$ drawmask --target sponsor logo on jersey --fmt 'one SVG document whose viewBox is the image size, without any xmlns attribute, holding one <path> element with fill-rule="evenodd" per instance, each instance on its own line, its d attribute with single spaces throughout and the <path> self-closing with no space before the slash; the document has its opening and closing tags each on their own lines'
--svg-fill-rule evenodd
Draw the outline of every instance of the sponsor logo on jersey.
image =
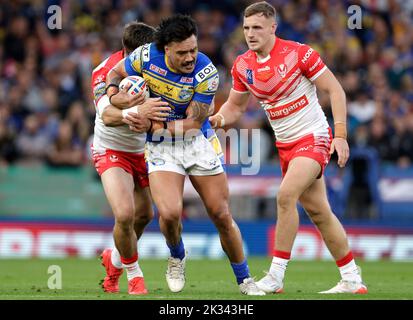
<svg viewBox="0 0 413 320">
<path fill-rule="evenodd" d="M 201 82 L 216 71 L 216 67 L 211 62 L 211 63 L 210 63 L 200 71 L 197 73 L 195 77 L 198 82 Z"/>
<path fill-rule="evenodd" d="M 111 162 L 117 162 L 119 160 L 117 156 L 113 154 L 109 156 L 109 158 Z"/>
<path fill-rule="evenodd" d="M 99 83 L 93 87 L 93 89 L 94 99 L 97 100 L 102 96 L 105 94 L 105 90 L 106 86 L 105 82 L 101 82 Z"/>
<path fill-rule="evenodd" d="M 142 46 L 136 49 L 129 55 L 129 59 L 131 62 L 132 64 L 135 61 L 139 61 L 141 60 Z"/>
<path fill-rule="evenodd" d="M 272 108 L 266 109 L 266 112 L 270 120 L 275 120 L 287 117 L 290 115 L 295 113 L 307 106 L 309 103 L 307 97 L 304 95 L 299 98 L 287 104 L 280 106 Z"/>
<path fill-rule="evenodd" d="M 163 165 L 165 164 L 165 160 L 160 158 L 155 158 L 150 161 L 152 165 L 157 166 Z"/>
<path fill-rule="evenodd" d="M 319 57 L 315 63 L 309 68 L 309 72 L 312 72 L 321 62 L 321 57 Z"/>
<path fill-rule="evenodd" d="M 271 67 L 267 65 L 268 66 L 257 69 L 257 72 L 255 76 L 256 79 L 262 81 L 267 81 L 275 75 L 275 73 L 274 68 Z"/>
<path fill-rule="evenodd" d="M 209 79 L 208 80 L 208 86 L 207 91 L 211 92 L 215 92 L 218 88 L 219 84 L 219 77 L 217 74 L 216 76 Z"/>
<path fill-rule="evenodd" d="M 283 48 L 280 52 L 280 54 L 285 54 L 291 51 L 292 50 L 287 47 L 283 47 Z"/>
<path fill-rule="evenodd" d="M 186 100 L 188 99 L 192 96 L 193 92 L 192 87 L 184 86 L 180 91 L 178 98 L 182 100 Z"/>
<path fill-rule="evenodd" d="M 305 64 L 313 52 L 314 51 L 313 48 L 310 48 L 305 54 L 301 61 L 304 65 Z"/>
<path fill-rule="evenodd" d="M 304 152 L 309 150 L 313 148 L 313 145 L 307 145 L 309 146 L 302 147 L 295 151 L 295 153 Z"/>
<path fill-rule="evenodd" d="M 268 65 L 262 68 L 258 68 L 257 71 L 258 72 L 263 72 L 271 70 L 270 69 L 270 68 Z"/>
<path fill-rule="evenodd" d="M 281 77 L 283 78 L 285 77 L 287 72 L 287 68 L 285 64 L 280 64 L 277 68 L 277 70 Z"/>
<path fill-rule="evenodd" d="M 246 75 L 247 83 L 249 84 L 253 84 L 253 73 L 251 69 L 246 69 Z"/>
<path fill-rule="evenodd" d="M 214 159 L 210 160 L 208 164 L 209 164 L 210 167 L 214 168 L 218 166 L 220 164 L 217 164 L 217 159 Z"/>
<path fill-rule="evenodd" d="M 144 62 L 149 62 L 150 58 L 150 44 L 146 44 L 142 46 L 142 58 Z"/>
<path fill-rule="evenodd" d="M 154 72 L 163 75 L 161 76 L 166 76 L 167 72 L 167 70 L 160 68 L 160 67 L 153 64 L 150 64 L 149 69 Z"/>
<path fill-rule="evenodd" d="M 105 75 L 101 74 L 97 76 L 94 82 L 94 84 L 98 84 L 98 83 L 106 81 L 105 80 Z"/>
<path fill-rule="evenodd" d="M 192 77 L 181 77 L 180 82 L 191 84 L 193 83 L 194 78 Z"/>
</svg>

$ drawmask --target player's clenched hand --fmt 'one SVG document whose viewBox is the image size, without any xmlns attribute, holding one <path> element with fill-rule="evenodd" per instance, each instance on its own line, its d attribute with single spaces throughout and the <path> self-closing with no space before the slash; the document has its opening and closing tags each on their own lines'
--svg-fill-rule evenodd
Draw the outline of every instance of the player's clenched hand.
<svg viewBox="0 0 413 320">
<path fill-rule="evenodd" d="M 334 138 L 332 142 L 330 150 L 330 154 L 333 154 L 335 150 L 336 151 L 338 156 L 338 162 L 339 167 L 343 168 L 346 164 L 348 160 L 349 156 L 349 147 L 346 139 L 340 138 Z"/>
<path fill-rule="evenodd" d="M 209 117 L 209 120 L 211 124 L 211 127 L 215 129 L 216 128 L 220 128 L 224 126 L 225 125 L 225 121 L 223 115 L 218 113 L 213 116 Z"/>
<path fill-rule="evenodd" d="M 151 120 L 139 114 L 135 113 L 128 113 L 122 120 L 125 124 L 129 125 L 130 130 L 139 133 L 147 132 L 149 129 L 151 125 Z"/>
<path fill-rule="evenodd" d="M 148 98 L 143 104 L 138 107 L 138 112 L 139 114 L 152 120 L 159 121 L 165 121 L 168 116 L 171 109 L 168 105 L 168 103 L 164 101 L 161 101 L 161 98 L 157 97 L 159 98 Z"/>
<path fill-rule="evenodd" d="M 112 96 L 111 96 L 110 100 L 112 105 L 118 108 L 123 109 L 129 108 L 143 103 L 145 100 L 145 96 L 143 95 L 143 91 L 133 96 L 128 94 L 127 92 L 132 84 L 129 84 L 122 89 L 116 94 Z"/>
</svg>

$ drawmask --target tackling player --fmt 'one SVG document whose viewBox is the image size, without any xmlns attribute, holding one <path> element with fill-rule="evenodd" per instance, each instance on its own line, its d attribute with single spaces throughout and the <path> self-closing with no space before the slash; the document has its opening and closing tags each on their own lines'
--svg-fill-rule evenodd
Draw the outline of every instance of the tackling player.
<svg viewBox="0 0 413 320">
<path fill-rule="evenodd" d="M 144 283 L 143 274 L 138 264 L 137 241 L 142 234 L 145 227 L 153 218 L 151 199 L 148 187 L 147 169 L 143 153 L 146 135 L 133 132 L 122 121 L 123 117 L 122 110 L 111 105 L 105 92 L 106 82 L 106 76 L 110 69 L 125 56 L 141 45 L 152 41 L 155 29 L 142 23 L 133 22 L 125 26 L 122 42 L 123 49 L 113 54 L 92 71 L 92 87 L 96 112 L 93 144 L 92 148 L 95 167 L 101 178 L 104 190 L 115 217 L 115 222 L 113 233 L 115 249 L 105 249 L 101 256 L 106 272 L 106 276 L 101 285 L 106 292 L 119 292 L 118 282 L 124 267 L 127 273 L 129 294 L 146 294 L 147 290 Z M 166 114 L 161 112 L 170 110 L 160 99 L 149 99 L 137 107 L 135 106 L 143 101 L 141 96 L 130 97 L 125 90 L 122 94 L 125 100 L 124 107 L 138 108 L 140 115 L 149 117 L 156 120 L 163 120 Z"/>
<path fill-rule="evenodd" d="M 209 110 L 219 83 L 217 70 L 208 57 L 202 53 L 198 52 L 196 23 L 189 16 L 177 15 L 162 21 L 157 31 L 155 42 L 138 48 L 122 62 L 118 63 L 108 75 L 108 83 L 114 86 L 108 89 L 108 95 L 114 97 L 110 100 L 114 103 L 117 98 L 116 86 L 122 78 L 131 75 L 140 75 L 144 77 L 153 96 L 159 97 L 168 102 L 172 109 L 166 122 L 147 121 L 145 128 L 151 133 L 161 131 L 163 136 L 148 135 L 147 150 L 147 159 L 151 192 L 159 213 L 159 223 L 171 253 L 166 274 L 167 283 L 172 292 L 180 292 L 185 284 L 185 270 L 186 254 L 181 237 L 182 229 L 181 217 L 183 208 L 183 191 L 185 176 L 189 175 L 191 181 L 204 203 L 209 216 L 218 230 L 222 246 L 230 261 L 241 292 L 248 295 L 264 295 L 250 276 L 247 261 L 244 255 L 241 234 L 229 210 L 227 181 L 219 155 L 222 154 L 218 140 L 208 121 Z M 126 117 L 129 125 L 136 126 L 133 117 Z"/>
<path fill-rule="evenodd" d="M 260 2 L 251 5 L 245 9 L 243 26 L 245 38 L 249 48 L 247 52 L 237 57 L 232 68 L 233 86 L 227 100 L 218 113 L 210 118 L 213 127 L 220 127 L 233 124 L 241 117 L 246 108 L 251 93 L 258 98 L 274 131 L 281 164 L 283 179 L 277 197 L 277 215 L 276 236 L 272 263 L 269 271 L 265 277 L 256 283 L 262 291 L 276 293 L 282 291 L 285 272 L 299 225 L 299 218 L 296 206 L 298 200 L 320 232 L 339 269 L 342 279 L 335 287 L 321 293 L 367 293 L 367 288 L 362 282 L 361 275 L 350 250 L 344 229 L 331 210 L 327 197 L 323 173 L 332 153 L 336 151 L 338 155 L 338 165 L 344 168 L 349 156 L 346 127 L 346 98 L 342 87 L 314 49 L 304 44 L 281 39 L 275 36 L 277 26 L 275 18 L 275 8 L 266 2 Z M 334 139 L 318 100 L 315 89 L 324 90 L 329 94 L 334 118 Z"/>
</svg>

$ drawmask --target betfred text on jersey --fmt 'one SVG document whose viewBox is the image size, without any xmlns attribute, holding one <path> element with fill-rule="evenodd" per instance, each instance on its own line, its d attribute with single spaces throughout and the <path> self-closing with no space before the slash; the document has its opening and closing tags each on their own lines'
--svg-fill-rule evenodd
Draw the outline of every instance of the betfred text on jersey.
<svg viewBox="0 0 413 320">
<path fill-rule="evenodd" d="M 309 104 L 307 97 L 304 95 L 297 99 L 287 104 L 277 107 L 269 109 L 266 110 L 267 113 L 270 120 L 275 120 L 286 117 L 302 109 Z"/>
</svg>

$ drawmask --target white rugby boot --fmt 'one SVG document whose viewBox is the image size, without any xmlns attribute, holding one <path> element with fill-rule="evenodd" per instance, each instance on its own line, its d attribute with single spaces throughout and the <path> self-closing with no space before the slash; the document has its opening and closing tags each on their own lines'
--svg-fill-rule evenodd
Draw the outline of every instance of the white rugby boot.
<svg viewBox="0 0 413 320">
<path fill-rule="evenodd" d="M 341 279 L 337 284 L 337 285 L 330 289 L 325 291 L 319 292 L 321 294 L 337 294 L 342 293 L 361 294 L 366 294 L 368 293 L 367 286 L 361 281 L 353 281 L 345 280 Z M 359 279 L 361 279 L 361 269 L 358 265 L 357 268 L 359 276 L 360 275 Z"/>
<path fill-rule="evenodd" d="M 178 258 L 170 257 L 168 259 L 168 265 L 166 273 L 166 279 L 169 289 L 173 292 L 181 292 L 185 285 L 185 266 L 187 254 L 185 254 L 185 256 L 182 260 Z"/>
<path fill-rule="evenodd" d="M 240 292 L 243 294 L 251 296 L 261 296 L 265 295 L 265 292 L 259 289 L 253 278 L 250 277 L 243 280 L 243 283 L 239 284 Z"/>
<path fill-rule="evenodd" d="M 341 293 L 362 294 L 367 294 L 368 292 L 366 285 L 365 285 L 361 282 L 342 280 L 337 283 L 337 285 L 330 289 L 326 291 L 322 291 L 318 293 L 323 294 L 337 294 Z"/>
<path fill-rule="evenodd" d="M 283 291 L 283 282 L 279 280 L 271 274 L 266 272 L 265 271 L 266 274 L 262 279 L 257 282 L 256 283 L 256 284 L 258 288 L 266 293 L 282 293 Z"/>
</svg>

